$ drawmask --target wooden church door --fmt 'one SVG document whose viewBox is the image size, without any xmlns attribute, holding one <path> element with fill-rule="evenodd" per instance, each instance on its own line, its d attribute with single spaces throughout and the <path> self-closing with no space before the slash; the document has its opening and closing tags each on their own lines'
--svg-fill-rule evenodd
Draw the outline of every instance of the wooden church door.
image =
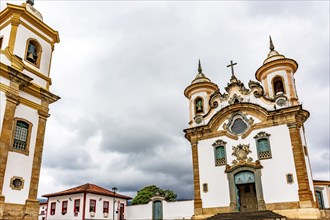
<svg viewBox="0 0 330 220">
<path fill-rule="evenodd" d="M 235 183 L 238 190 L 237 194 L 239 211 L 245 212 L 246 211 L 254 211 L 258 210 L 256 193 L 255 186 L 255 180 L 254 175 L 252 172 L 246 171 L 242 171 L 244 172 L 237 173 L 235 176 Z"/>
<path fill-rule="evenodd" d="M 251 184 L 244 184 L 238 185 L 239 194 L 240 206 L 240 211 L 244 212 L 247 211 L 253 211 L 257 210 L 257 203 L 255 187 L 254 183 L 249 183 Z"/>
</svg>

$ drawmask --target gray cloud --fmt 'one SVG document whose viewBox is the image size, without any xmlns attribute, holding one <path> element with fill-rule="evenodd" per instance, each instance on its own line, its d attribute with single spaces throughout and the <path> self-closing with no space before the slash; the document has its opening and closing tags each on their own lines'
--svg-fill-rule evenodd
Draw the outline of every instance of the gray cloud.
<svg viewBox="0 0 330 220">
<path fill-rule="evenodd" d="M 197 73 L 197 61 L 201 58 L 204 73 L 223 90 L 230 78 L 230 71 L 226 66 L 232 59 L 238 63 L 235 70 L 236 74 L 246 85 L 250 79 L 254 80 L 255 71 L 260 67 L 268 52 L 268 35 L 272 35 L 276 50 L 288 57 L 297 60 L 299 68 L 295 76 L 299 98 L 305 108 L 312 114 L 306 125 L 306 134 L 314 178 L 327 178 L 329 174 L 329 26 L 329 2 L 208 2 L 167 2 L 71 1 L 39 1 L 34 5 L 43 15 L 44 21 L 60 33 L 61 41 L 54 50 L 51 74 L 53 84 L 50 91 L 61 96 L 61 100 L 51 106 L 51 116 L 48 120 L 39 194 L 46 194 L 89 182 L 110 188 L 116 185 L 122 193 L 134 196 L 137 190 L 147 185 L 157 185 L 177 191 L 180 198 L 193 198 L 193 192 L 191 151 L 189 143 L 184 137 L 182 130 L 188 127 L 189 114 L 187 101 L 183 94 L 185 87 L 189 85 Z"/>
</svg>

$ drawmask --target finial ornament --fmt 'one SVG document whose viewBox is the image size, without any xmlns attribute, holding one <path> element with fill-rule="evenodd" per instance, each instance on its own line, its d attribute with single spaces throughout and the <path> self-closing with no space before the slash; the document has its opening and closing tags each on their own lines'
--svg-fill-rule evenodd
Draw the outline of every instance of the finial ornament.
<svg viewBox="0 0 330 220">
<path fill-rule="evenodd" d="M 271 36 L 269 36 L 270 42 L 270 49 L 272 52 L 275 48 L 273 44 Z"/>
<path fill-rule="evenodd" d="M 202 73 L 201 63 L 200 62 L 200 58 L 199 60 L 198 69 L 198 73 Z"/>
<path fill-rule="evenodd" d="M 34 0 L 27 0 L 26 3 L 30 4 L 32 7 L 34 4 Z"/>
</svg>

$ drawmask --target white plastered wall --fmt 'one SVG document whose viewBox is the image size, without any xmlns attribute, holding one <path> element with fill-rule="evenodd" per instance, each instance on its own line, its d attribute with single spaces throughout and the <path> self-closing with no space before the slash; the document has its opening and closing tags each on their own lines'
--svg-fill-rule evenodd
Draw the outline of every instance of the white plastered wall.
<svg viewBox="0 0 330 220">
<path fill-rule="evenodd" d="M 172 202 L 162 201 L 163 213 L 163 219 L 169 220 L 180 219 L 190 219 L 194 213 L 194 202 L 193 200 L 190 200 L 186 201 L 178 201 Z M 128 220 L 148 220 L 152 219 L 152 211 L 153 205 L 152 207 L 153 202 L 149 202 L 148 204 L 140 205 L 135 205 L 127 206 L 126 208 L 126 212 L 125 219 Z"/>
<path fill-rule="evenodd" d="M 214 149 L 212 145 L 216 140 L 220 139 L 227 142 L 226 147 L 227 163 L 230 164 L 235 159 L 232 155 L 232 146 L 236 146 L 239 144 L 250 144 L 250 150 L 253 151 L 249 155 L 254 161 L 258 159 L 257 155 L 256 144 L 254 137 L 258 132 L 263 131 L 269 134 L 272 156 L 273 158 L 259 161 L 263 167 L 261 171 L 262 177 L 261 176 L 264 199 L 266 203 L 298 201 L 298 187 L 295 172 L 296 174 L 294 163 L 291 142 L 288 129 L 286 125 L 281 125 L 274 127 L 266 128 L 253 131 L 249 136 L 244 139 L 239 138 L 237 141 L 224 136 L 200 141 L 198 144 L 198 151 L 199 163 L 201 194 L 204 209 L 205 208 L 229 206 L 230 201 L 229 194 L 229 188 L 227 176 L 225 172 L 225 166 L 215 166 L 214 153 Z M 286 174 L 290 173 L 294 175 L 294 183 L 288 184 L 286 180 Z M 208 192 L 204 194 L 202 187 L 204 182 L 208 184 Z M 252 116 L 246 116 L 249 118 Z"/>
<path fill-rule="evenodd" d="M 135 205 L 127 206 L 125 207 L 126 211 L 125 212 L 125 216 L 126 220 L 141 220 L 152 219 L 152 204 L 150 201 L 148 204 L 140 205 Z"/>
<path fill-rule="evenodd" d="M 47 218 L 47 219 L 51 220 L 52 219 L 61 219 L 65 220 L 74 219 L 82 219 L 83 211 L 84 194 L 82 193 L 77 193 L 79 194 L 75 194 L 60 196 L 52 197 L 48 199 Z M 79 211 L 77 216 L 74 216 L 74 202 L 76 199 L 80 199 L 80 211 Z M 68 204 L 67 208 L 67 212 L 64 216 L 61 212 L 62 212 L 62 202 L 67 200 Z M 55 202 L 56 204 L 55 214 L 53 215 L 50 214 L 51 210 L 51 203 L 52 203 Z"/>
<path fill-rule="evenodd" d="M 35 143 L 38 125 L 38 120 L 39 116 L 37 110 L 32 109 L 22 104 L 21 104 L 16 107 L 15 117 L 22 118 L 27 120 L 32 123 L 32 127 L 29 145 L 29 154 L 27 155 L 15 152 L 9 151 L 8 154 L 6 169 L 4 180 L 3 190 L 3 194 L 5 197 L 5 202 L 10 203 L 25 204 L 25 201 L 28 197 L 29 190 L 31 177 L 31 173 L 34 153 L 35 147 Z M 23 189 L 19 190 L 13 190 L 10 186 L 10 179 L 14 176 L 22 177 L 24 180 L 24 185 Z"/>
<path fill-rule="evenodd" d="M 95 214 L 94 219 L 102 219 L 104 218 L 103 209 L 103 203 L 104 201 L 108 201 L 109 203 L 109 209 L 108 218 L 111 219 L 112 219 L 113 215 L 114 214 L 112 213 L 117 211 L 118 207 L 118 201 L 126 205 L 126 200 L 121 198 L 115 198 L 116 202 L 114 208 L 113 205 L 113 197 L 101 195 L 87 193 L 86 198 L 86 207 L 85 218 L 87 219 L 91 218 L 90 211 L 89 213 L 89 208 L 90 200 L 92 199 L 96 200 L 96 210 Z M 113 219 L 119 219 L 117 213 L 115 213 L 114 217 L 116 217 Z"/>
</svg>

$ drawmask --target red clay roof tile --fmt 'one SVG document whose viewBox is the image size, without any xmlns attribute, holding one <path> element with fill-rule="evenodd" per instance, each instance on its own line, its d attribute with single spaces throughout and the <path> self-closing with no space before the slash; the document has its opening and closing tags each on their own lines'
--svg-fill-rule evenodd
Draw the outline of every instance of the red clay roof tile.
<svg viewBox="0 0 330 220">
<path fill-rule="evenodd" d="M 111 191 L 96 185 L 88 183 L 86 183 L 86 184 L 72 188 L 62 191 L 54 193 L 43 195 L 43 197 L 48 197 L 46 198 L 52 197 L 65 195 L 81 193 L 85 192 L 90 193 L 109 196 L 126 199 L 133 199 L 130 197 L 126 196 L 116 193 L 115 194 Z"/>
</svg>

